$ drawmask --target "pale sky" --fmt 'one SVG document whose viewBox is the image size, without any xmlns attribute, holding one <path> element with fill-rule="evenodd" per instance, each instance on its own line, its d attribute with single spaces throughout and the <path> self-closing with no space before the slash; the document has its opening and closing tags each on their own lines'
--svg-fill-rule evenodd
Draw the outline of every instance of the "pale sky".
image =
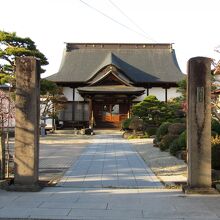
<svg viewBox="0 0 220 220">
<path fill-rule="evenodd" d="M 46 68 L 46 75 L 50 75 L 56 73 L 59 68 L 63 51 L 65 47 L 64 42 L 82 43 L 86 42 L 113 43 L 174 43 L 174 47 L 179 65 L 182 71 L 186 72 L 187 61 L 192 57 L 199 56 L 204 56 L 213 58 L 217 60 L 220 59 L 220 54 L 213 51 L 216 47 L 220 45 L 220 0 L 9 0 L 11 1 L 0 0 L 0 29 L 9 32 L 15 32 L 22 37 L 30 37 L 36 44 L 39 50 L 45 54 L 50 64 Z"/>
</svg>

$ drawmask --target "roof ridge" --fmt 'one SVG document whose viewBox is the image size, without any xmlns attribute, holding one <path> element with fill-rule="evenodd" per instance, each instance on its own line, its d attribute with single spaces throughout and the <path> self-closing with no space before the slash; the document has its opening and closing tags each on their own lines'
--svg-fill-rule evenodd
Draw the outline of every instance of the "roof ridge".
<svg viewBox="0 0 220 220">
<path fill-rule="evenodd" d="M 91 79 L 102 69 L 110 65 L 113 65 L 119 69 L 121 69 L 120 66 L 119 62 L 116 60 L 119 59 L 113 52 L 109 51 L 106 55 L 102 60 L 102 62 L 100 62 L 100 64 L 93 72 L 87 80 L 87 81 Z"/>
<path fill-rule="evenodd" d="M 109 56 L 109 63 L 106 63 L 108 64 L 104 66 L 111 65 L 113 65 L 119 68 L 120 70 L 120 64 L 119 66 L 118 60 L 119 58 L 111 51 L 112 52 L 108 52 L 108 54 L 106 56 L 107 59 Z"/>
<path fill-rule="evenodd" d="M 171 49 L 172 51 L 172 47 L 173 43 L 67 43 L 66 41 L 66 50 L 69 51 L 77 49 Z"/>
</svg>

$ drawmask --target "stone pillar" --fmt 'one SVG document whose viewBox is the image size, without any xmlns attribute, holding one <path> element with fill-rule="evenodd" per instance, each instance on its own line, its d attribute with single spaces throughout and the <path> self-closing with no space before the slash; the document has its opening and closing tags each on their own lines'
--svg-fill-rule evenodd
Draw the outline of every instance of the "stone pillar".
<svg viewBox="0 0 220 220">
<path fill-rule="evenodd" d="M 39 89 L 40 87 L 39 83 L 40 79 L 40 62 L 32 57 L 22 57 L 16 59 L 16 108 L 15 112 L 16 116 L 15 139 L 15 171 L 14 186 L 14 190 L 23 191 L 34 191 L 39 190 L 38 179 L 39 150 L 39 121 L 40 93 Z"/>
<path fill-rule="evenodd" d="M 188 89 L 187 87 L 188 96 L 187 105 L 188 103 L 187 120 L 187 138 L 188 160 L 188 179 L 187 186 L 183 189 L 187 193 L 213 193 L 214 191 L 211 187 L 211 59 L 203 57 L 197 57 L 191 58 L 188 62 Z"/>
</svg>

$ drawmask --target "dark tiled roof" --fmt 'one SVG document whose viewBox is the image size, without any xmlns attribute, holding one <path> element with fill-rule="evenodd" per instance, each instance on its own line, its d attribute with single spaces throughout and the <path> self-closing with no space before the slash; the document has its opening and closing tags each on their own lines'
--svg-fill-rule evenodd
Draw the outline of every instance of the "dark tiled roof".
<svg viewBox="0 0 220 220">
<path fill-rule="evenodd" d="M 92 78 L 98 71 L 111 64 L 120 69 L 129 79 L 135 83 L 154 82 L 176 82 L 182 79 L 183 75 L 177 63 L 176 56 L 171 44 L 107 44 L 107 46 L 100 44 L 91 45 L 79 44 L 67 44 L 67 49 L 63 56 L 62 62 L 58 73 L 48 77 L 47 79 L 57 82 L 85 82 Z"/>
<path fill-rule="evenodd" d="M 76 89 L 81 93 L 114 93 L 120 94 L 118 93 L 136 94 L 143 93 L 145 90 L 145 88 L 140 87 L 126 86 L 122 86 L 124 85 L 118 86 L 119 85 L 115 86 L 95 86 L 81 87 Z"/>
</svg>

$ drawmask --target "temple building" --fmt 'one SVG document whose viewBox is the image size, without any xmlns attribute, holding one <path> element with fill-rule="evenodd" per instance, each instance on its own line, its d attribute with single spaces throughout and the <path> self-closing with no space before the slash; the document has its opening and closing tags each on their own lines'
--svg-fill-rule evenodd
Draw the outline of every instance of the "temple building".
<svg viewBox="0 0 220 220">
<path fill-rule="evenodd" d="M 68 100 L 68 103 L 65 110 L 60 114 L 59 119 L 63 121 L 65 127 L 93 126 L 97 127 L 120 127 L 121 121 L 129 117 L 131 113 L 130 111 L 132 104 L 141 101 L 148 95 L 155 95 L 159 100 L 166 101 L 179 95 L 176 91 L 177 82 L 183 79 L 184 75 L 181 71 L 178 65 L 174 49 L 172 48 L 172 44 L 134 44 L 78 43 L 66 43 L 66 46 L 59 71 L 55 74 L 48 77 L 47 79 L 52 81 L 63 87 L 63 91 Z"/>
</svg>

